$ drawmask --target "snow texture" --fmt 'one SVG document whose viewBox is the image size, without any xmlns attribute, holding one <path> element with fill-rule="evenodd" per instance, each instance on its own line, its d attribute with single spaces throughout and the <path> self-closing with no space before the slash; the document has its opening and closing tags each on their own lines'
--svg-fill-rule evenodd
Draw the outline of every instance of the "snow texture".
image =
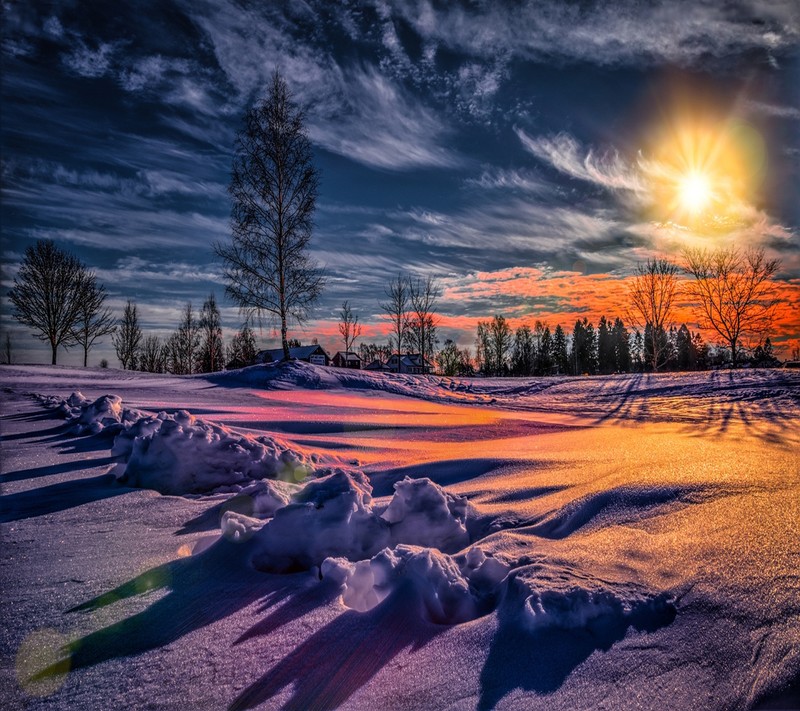
<svg viewBox="0 0 800 711">
<path fill-rule="evenodd" d="M 301 481 L 313 471 L 312 459 L 274 438 L 237 434 L 227 427 L 197 419 L 184 409 L 173 414 L 163 412 L 136 420 L 116 437 L 111 453 L 124 459 L 115 469 L 118 479 L 127 485 L 153 489 L 164 494 L 182 495 L 209 492 L 218 488 L 264 479 L 278 479 L 288 481 Z M 275 491 L 271 490 L 261 497 L 265 511 L 274 510 Z"/>
<path fill-rule="evenodd" d="M 255 535 L 256 550 L 253 561 L 257 568 L 274 572 L 306 570 L 319 565 L 328 557 L 339 557 L 355 561 L 369 559 L 384 548 L 402 544 L 420 544 L 446 551 L 457 551 L 469 543 L 465 525 L 468 512 L 466 500 L 449 494 L 429 479 L 405 480 L 397 484 L 395 493 L 382 515 L 372 499 L 372 488 L 366 475 L 358 470 L 339 470 L 327 476 L 309 481 L 292 498 L 291 503 L 274 511 L 274 516 Z"/>
</svg>

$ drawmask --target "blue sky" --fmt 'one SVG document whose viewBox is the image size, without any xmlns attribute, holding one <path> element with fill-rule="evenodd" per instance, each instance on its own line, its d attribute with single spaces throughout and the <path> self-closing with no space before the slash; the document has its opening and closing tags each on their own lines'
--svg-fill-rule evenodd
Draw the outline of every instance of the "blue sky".
<svg viewBox="0 0 800 711">
<path fill-rule="evenodd" d="M 368 328 L 368 340 L 380 340 L 380 302 L 386 282 L 399 271 L 438 275 L 444 287 L 441 334 L 471 344 L 474 321 L 501 312 L 518 322 L 539 317 L 568 325 L 575 315 L 622 315 L 625 305 L 617 286 L 639 261 L 653 254 L 677 256 L 687 239 L 764 247 L 784 261 L 779 278 L 791 289 L 800 288 L 798 169 L 800 150 L 800 9 L 794 0 L 763 2 L 566 3 L 562 2 L 220 2 L 8 3 L 4 6 L 2 153 L 3 292 L 7 292 L 24 249 L 38 238 L 52 238 L 95 268 L 118 312 L 128 297 L 139 304 L 145 330 L 165 336 L 177 325 L 179 311 L 189 299 L 198 307 L 210 290 L 217 292 L 228 334 L 239 325 L 237 309 L 224 300 L 221 269 L 210 245 L 227 238 L 229 206 L 226 190 L 235 135 L 243 114 L 278 67 L 307 113 L 308 129 L 322 177 L 312 249 L 330 277 L 311 324 L 295 335 L 307 342 L 316 335 L 332 350 L 338 307 L 347 298 Z M 653 210 L 652 166 L 658 164 L 664 127 L 688 113 L 712 124 L 733 124 L 758 144 L 760 172 L 724 233 L 702 233 Z M 15 359 L 47 362 L 47 350 L 11 319 L 4 299 L 1 325 L 14 335 Z M 107 342 L 89 357 L 115 360 Z M 59 362 L 79 362 L 79 353 L 69 352 Z"/>
</svg>

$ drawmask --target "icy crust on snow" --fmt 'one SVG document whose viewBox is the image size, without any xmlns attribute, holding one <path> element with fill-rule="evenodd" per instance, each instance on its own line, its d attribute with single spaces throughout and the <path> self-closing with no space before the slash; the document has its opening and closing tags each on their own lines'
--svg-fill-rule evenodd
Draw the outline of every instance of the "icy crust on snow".
<svg viewBox="0 0 800 711">
<path fill-rule="evenodd" d="M 278 479 L 286 481 L 301 481 L 314 470 L 314 458 L 296 451 L 275 439 L 264 436 L 256 437 L 238 434 L 226 427 L 198 419 L 182 409 L 174 414 L 163 412 L 135 420 L 115 438 L 111 453 L 124 459 L 115 469 L 118 479 L 128 485 L 153 489 L 164 494 L 178 495 L 209 492 L 218 488 L 265 479 Z M 262 489 L 257 496 L 265 512 L 274 511 L 279 501 L 277 490 Z"/>
<path fill-rule="evenodd" d="M 122 429 L 144 416 L 140 411 L 124 408 L 120 397 L 115 395 L 104 395 L 92 401 L 85 397 L 77 390 L 65 399 L 52 396 L 38 396 L 39 400 L 46 406 L 54 409 L 72 424 L 71 431 L 77 434 L 96 434 L 106 430 L 114 431 Z"/>
<path fill-rule="evenodd" d="M 255 551 L 253 561 L 257 568 L 274 572 L 306 570 L 319 565 L 328 557 L 339 557 L 357 561 L 371 558 L 384 548 L 404 544 L 426 545 L 447 552 L 459 551 L 470 542 L 466 527 L 469 510 L 466 498 L 452 495 L 426 477 L 414 480 L 407 478 L 395 484 L 395 492 L 386 510 L 375 505 L 372 496 L 372 488 L 366 475 L 360 471 L 339 470 L 329 475 L 309 482 L 292 497 L 289 504 L 274 511 L 273 516 L 254 536 Z"/>
</svg>

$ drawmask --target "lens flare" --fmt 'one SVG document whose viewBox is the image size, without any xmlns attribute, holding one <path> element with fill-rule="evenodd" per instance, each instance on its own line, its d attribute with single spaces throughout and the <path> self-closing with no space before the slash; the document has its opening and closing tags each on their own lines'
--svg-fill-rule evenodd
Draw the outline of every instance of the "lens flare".
<svg viewBox="0 0 800 711">
<path fill-rule="evenodd" d="M 650 218 L 661 223 L 669 223 L 689 228 L 696 234 L 715 234 L 735 228 L 752 209 L 766 171 L 766 154 L 764 138 L 756 128 L 737 117 L 735 106 L 721 110 L 695 95 L 677 97 L 661 124 L 650 133 L 639 163 L 647 179 L 651 201 L 648 211 Z"/>
</svg>

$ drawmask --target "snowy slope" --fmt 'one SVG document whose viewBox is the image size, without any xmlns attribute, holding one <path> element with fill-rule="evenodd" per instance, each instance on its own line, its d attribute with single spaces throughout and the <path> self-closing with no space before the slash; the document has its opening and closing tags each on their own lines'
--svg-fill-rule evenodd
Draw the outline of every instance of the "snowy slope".
<svg viewBox="0 0 800 711">
<path fill-rule="evenodd" d="M 3 579 L 2 682 L 12 700 L 29 708 L 468 708 L 748 708 L 798 703 L 800 511 L 800 373 L 773 370 L 565 379 L 450 379 L 363 373 L 293 363 L 187 378 L 65 368 L 3 367 Z"/>
</svg>

